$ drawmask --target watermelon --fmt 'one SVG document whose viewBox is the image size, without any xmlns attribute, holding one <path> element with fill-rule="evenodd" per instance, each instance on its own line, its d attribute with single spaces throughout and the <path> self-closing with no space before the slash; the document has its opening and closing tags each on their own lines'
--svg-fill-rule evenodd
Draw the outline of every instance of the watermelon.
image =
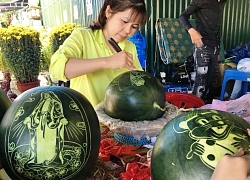
<svg viewBox="0 0 250 180">
<path fill-rule="evenodd" d="M 119 75 L 109 84 L 105 93 L 104 101 L 104 112 L 109 116 L 116 119 L 120 119 L 124 121 L 135 121 L 150 120 L 154 120 L 160 117 L 164 114 L 165 108 L 165 92 L 163 86 L 157 78 L 153 76 L 149 73 L 142 71 L 135 70 L 133 71 L 129 71 Z"/>
<path fill-rule="evenodd" d="M 57 86 L 50 86 L 46 87 L 37 87 L 26 91 L 17 97 L 6 112 L 0 125 L 0 153 L 4 168 L 11 179 L 32 180 L 46 180 L 44 179 L 54 180 L 83 179 L 90 174 L 98 157 L 100 142 L 100 130 L 98 118 L 91 104 L 83 95 L 76 91 L 69 88 Z"/>
<path fill-rule="evenodd" d="M 187 112 L 177 116 L 165 125 L 157 138 L 153 148 L 151 160 L 151 172 L 153 180 L 209 180 L 218 161 L 226 154 L 234 154 L 242 146 L 246 152 L 250 150 L 250 139 L 248 136 L 247 130 L 250 126 L 248 122 L 238 116 L 231 113 L 217 110 L 199 109 Z"/>
<path fill-rule="evenodd" d="M 6 91 L 3 91 L 0 87 L 0 123 L 5 113 L 10 106 L 11 105 L 11 101 L 10 100 L 5 92 Z M 2 168 L 2 164 L 0 159 L 0 169 Z"/>
<path fill-rule="evenodd" d="M 0 123 L 5 113 L 10 106 L 11 105 L 11 101 L 10 100 L 5 92 L 6 91 L 3 91 L 0 87 Z"/>
</svg>

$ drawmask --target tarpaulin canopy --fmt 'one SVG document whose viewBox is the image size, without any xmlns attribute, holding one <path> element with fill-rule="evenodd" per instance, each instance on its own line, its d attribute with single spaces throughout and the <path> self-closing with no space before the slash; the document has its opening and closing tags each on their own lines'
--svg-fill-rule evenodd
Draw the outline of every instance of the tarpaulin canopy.
<svg viewBox="0 0 250 180">
<path fill-rule="evenodd" d="M 28 0 L 0 0 L 0 13 L 12 11 L 19 10 L 24 8 L 28 6 Z"/>
</svg>

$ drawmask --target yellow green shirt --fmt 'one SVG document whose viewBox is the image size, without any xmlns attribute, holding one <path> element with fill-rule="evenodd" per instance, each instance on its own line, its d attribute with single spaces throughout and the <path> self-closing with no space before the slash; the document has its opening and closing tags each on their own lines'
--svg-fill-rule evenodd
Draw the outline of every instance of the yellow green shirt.
<svg viewBox="0 0 250 180">
<path fill-rule="evenodd" d="M 72 33 L 64 42 L 54 54 L 51 59 L 51 63 L 50 65 L 49 72 L 52 78 L 56 80 L 61 80 L 66 81 L 68 80 L 65 76 L 64 72 L 66 63 L 70 57 L 86 59 L 90 59 L 94 58 L 110 56 L 113 54 L 106 43 L 103 35 L 102 30 L 97 30 L 93 32 L 90 28 L 83 28 L 81 29 L 75 29 Z M 117 76 L 129 70 L 124 68 L 122 69 L 103 69 L 90 73 L 74 78 L 70 80 L 70 88 L 71 88 L 81 93 L 89 100 L 93 107 L 94 107 L 102 101 L 103 101 L 106 89 L 111 81 Z M 134 65 L 137 69 L 142 70 L 142 68 L 138 59 L 136 50 L 135 45 L 131 42 L 127 40 L 124 40 L 118 43 L 121 49 L 126 51 L 132 54 L 134 59 L 133 58 Z"/>
</svg>

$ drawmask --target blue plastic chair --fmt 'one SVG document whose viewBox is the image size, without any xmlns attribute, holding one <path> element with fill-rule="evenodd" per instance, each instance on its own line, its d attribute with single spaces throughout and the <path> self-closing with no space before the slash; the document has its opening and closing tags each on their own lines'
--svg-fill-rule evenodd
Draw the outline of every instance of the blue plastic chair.
<svg viewBox="0 0 250 180">
<path fill-rule="evenodd" d="M 232 80 L 240 80 L 242 81 L 241 92 L 241 96 L 245 94 L 248 90 L 248 84 L 250 81 L 250 72 L 247 72 L 239 71 L 235 68 L 229 68 L 231 69 L 226 69 L 224 75 L 221 91 L 220 98 L 221 102 L 222 101 L 224 100 L 224 96 L 226 87 L 227 81 Z"/>
</svg>

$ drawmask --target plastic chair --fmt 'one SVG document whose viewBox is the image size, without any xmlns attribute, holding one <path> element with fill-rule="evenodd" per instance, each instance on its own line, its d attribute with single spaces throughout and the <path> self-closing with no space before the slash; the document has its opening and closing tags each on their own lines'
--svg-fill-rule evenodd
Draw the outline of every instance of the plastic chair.
<svg viewBox="0 0 250 180">
<path fill-rule="evenodd" d="M 235 68 L 229 68 L 231 69 L 226 69 L 224 75 L 222 85 L 220 97 L 221 102 L 222 101 L 224 100 L 224 96 L 226 87 L 227 81 L 232 80 L 240 80 L 242 81 L 241 92 L 241 96 L 245 94 L 248 90 L 248 82 L 250 82 L 250 72 L 247 72 L 239 71 Z"/>
<path fill-rule="evenodd" d="M 178 108 L 182 108 L 186 109 L 191 108 L 198 108 L 206 104 L 205 103 L 201 98 L 200 98 L 192 94 L 177 92 L 166 92 L 165 94 L 166 102 L 168 102 L 178 107 Z"/>
</svg>

